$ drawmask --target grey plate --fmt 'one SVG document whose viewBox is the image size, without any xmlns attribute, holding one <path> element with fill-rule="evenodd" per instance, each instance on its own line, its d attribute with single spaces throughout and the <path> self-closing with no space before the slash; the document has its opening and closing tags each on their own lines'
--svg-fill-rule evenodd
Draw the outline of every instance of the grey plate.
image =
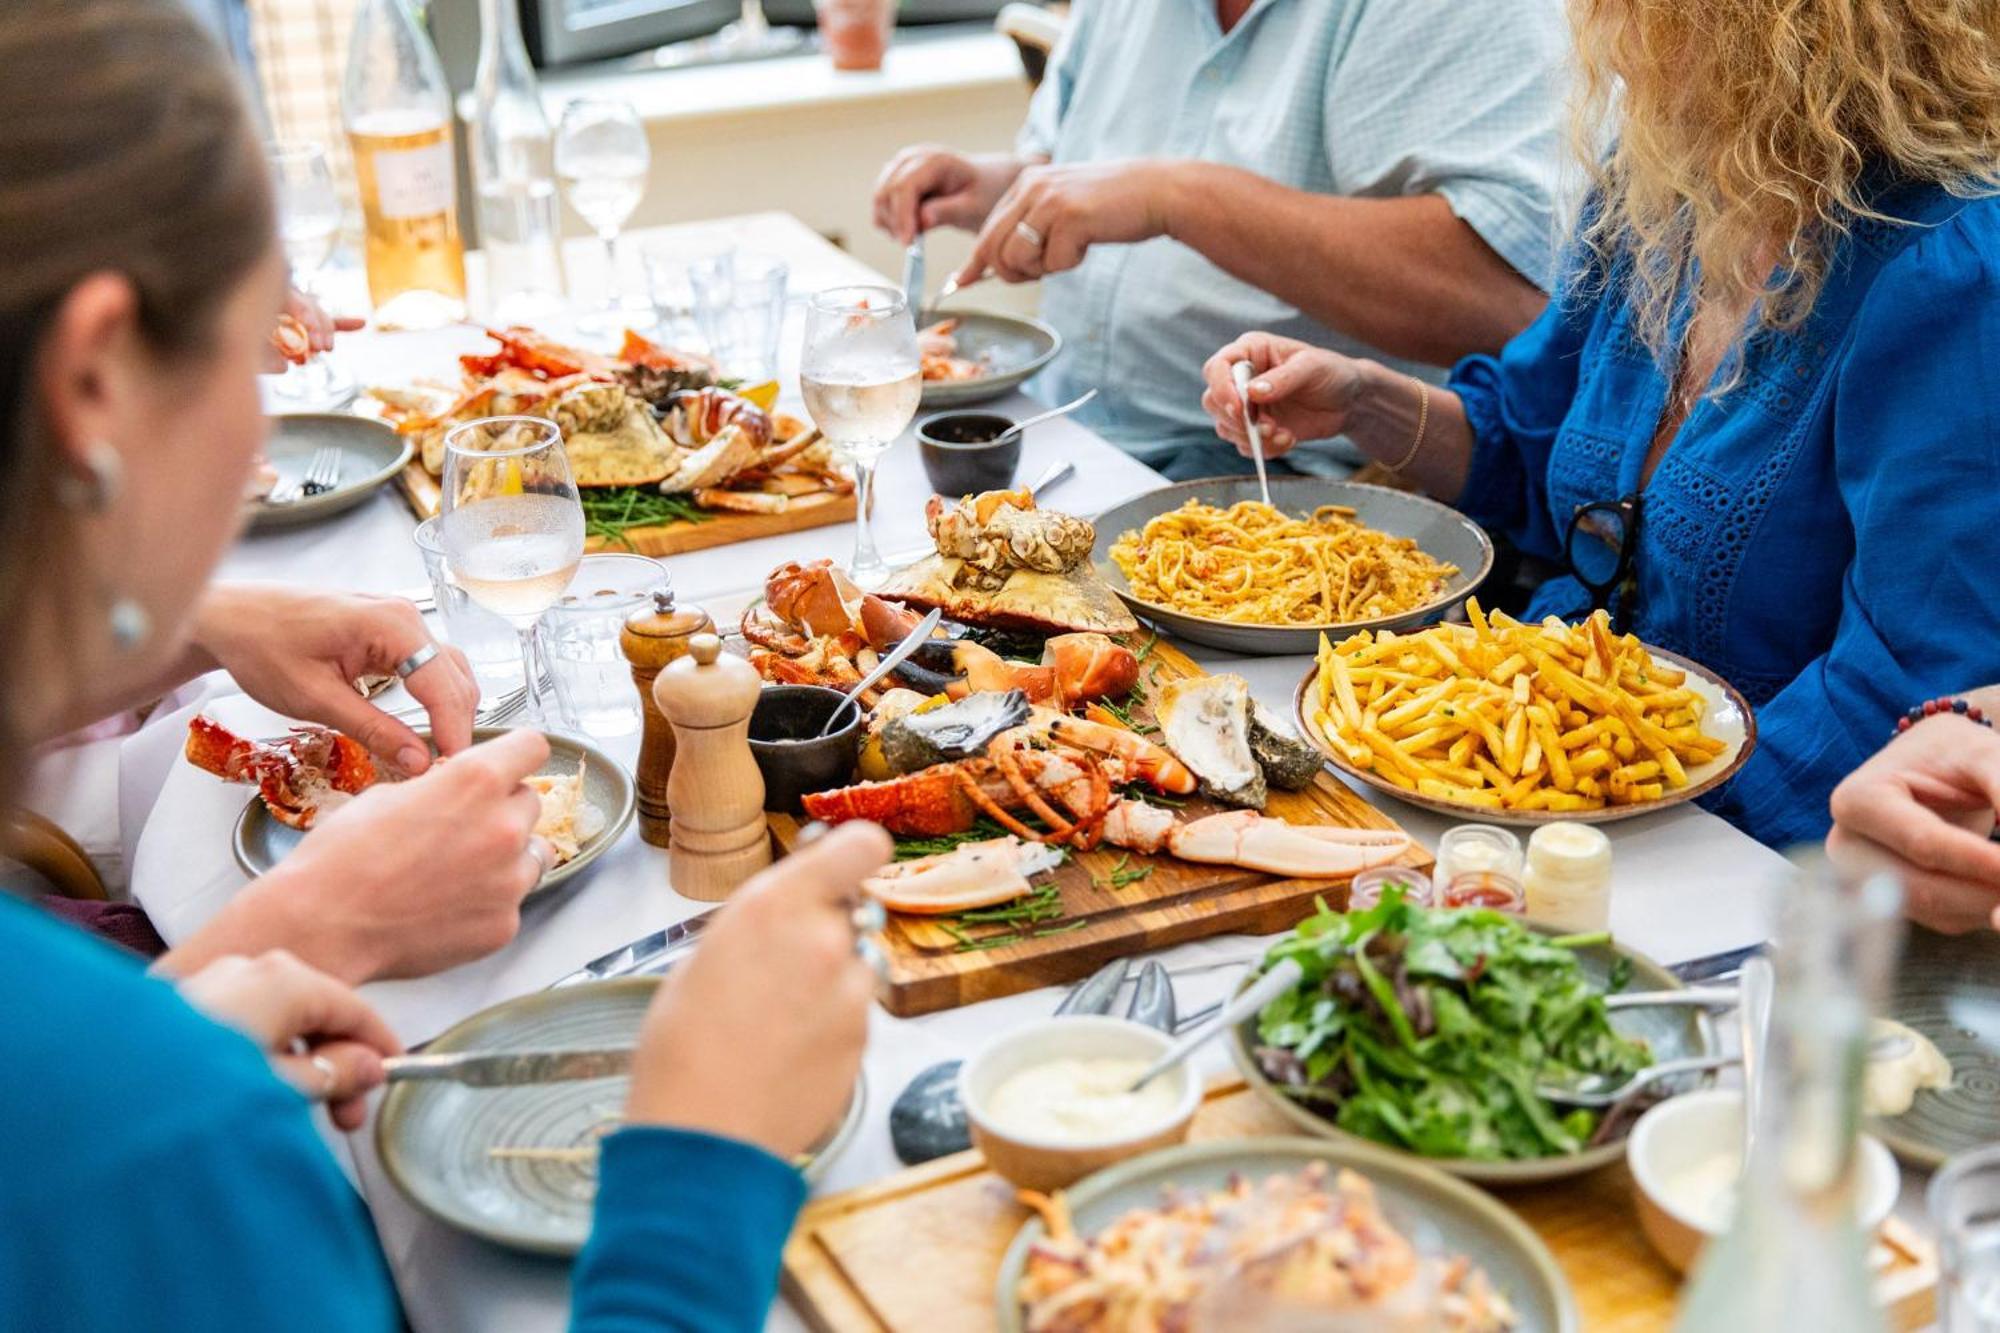
<svg viewBox="0 0 2000 1333">
<path fill-rule="evenodd" d="M 1162 1190 L 1172 1186 L 1194 1189 L 1221 1188 L 1238 1175 L 1260 1180 L 1275 1174 L 1298 1172 L 1315 1160 L 1355 1170 L 1372 1181 L 1387 1219 L 1402 1233 L 1430 1253 L 1463 1254 L 1484 1271 L 1519 1313 L 1519 1333 L 1576 1333 L 1581 1321 L 1569 1285 L 1545 1243 L 1518 1217 L 1495 1199 L 1414 1159 L 1354 1140 L 1266 1138 L 1204 1142 L 1167 1149 L 1106 1169 L 1065 1192 L 1079 1233 L 1091 1235 L 1131 1209 L 1158 1205 Z M 1045 1234 L 1038 1218 L 1024 1225 L 1002 1260 L 995 1294 L 1001 1333 L 1020 1333 L 1023 1323 L 1016 1295 L 1029 1248 Z"/>
<path fill-rule="evenodd" d="M 405 1082 L 392 1085 L 376 1113 L 377 1152 L 391 1179 L 419 1208 L 445 1223 L 499 1244 L 549 1255 L 575 1255 L 588 1237 L 597 1179 L 595 1163 L 495 1160 L 489 1151 L 496 1147 L 567 1147 L 588 1145 L 622 1112 L 630 1079 L 619 1077 L 479 1090 L 450 1082 Z M 429 1053 L 627 1046 L 635 1043 L 643 1017 L 660 978 L 622 979 L 529 994 L 475 1014 L 429 1043 Z M 865 1086 L 858 1082 L 843 1116 L 802 1169 L 815 1179 L 854 1135 L 865 1108 Z"/>
<path fill-rule="evenodd" d="M 413 442 L 382 421 L 343 413 L 299 413 L 274 416 L 266 453 L 271 464 L 278 470 L 282 484 L 302 477 L 315 450 L 329 444 L 342 450 L 340 482 L 333 490 L 282 506 L 254 499 L 247 507 L 251 530 L 283 528 L 315 521 L 352 509 L 396 476 L 412 457 Z"/>
<path fill-rule="evenodd" d="M 969 406 L 1001 397 L 1041 370 L 1061 350 L 1062 338 L 1053 328 L 1034 319 L 1001 314 L 951 309 L 926 313 L 919 327 L 946 317 L 960 320 L 955 334 L 959 356 L 978 361 L 989 367 L 989 373 L 971 381 L 929 382 L 922 385 L 920 404 L 923 411 Z"/>
<path fill-rule="evenodd" d="M 630 773 L 605 751 L 569 736 L 551 733 L 547 737 L 552 754 L 539 771 L 545 774 L 575 773 L 579 759 L 585 760 L 584 796 L 604 816 L 604 829 L 582 845 L 576 858 L 549 871 L 529 896 L 530 900 L 570 880 L 615 844 L 636 813 L 636 790 Z M 260 796 L 253 795 L 239 818 L 233 834 L 233 851 L 240 866 L 253 877 L 268 872 L 296 847 L 304 834 L 272 818 Z M 509 727 L 475 727 L 475 742 L 505 734 Z"/>
<path fill-rule="evenodd" d="M 1625 1151 L 1623 1138 L 1567 1156 L 1498 1162 L 1467 1159 L 1431 1159 L 1349 1134 L 1308 1107 L 1281 1093 L 1267 1078 L 1251 1054 L 1257 1028 L 1254 1017 L 1228 1034 L 1233 1059 L 1253 1090 L 1304 1131 L 1350 1144 L 1366 1144 L 1406 1162 L 1423 1162 L 1452 1175 L 1493 1187 L 1532 1184 L 1581 1174 L 1621 1159 Z M 1611 1017 L 1620 1033 L 1646 1039 L 1657 1061 L 1704 1055 L 1717 1048 L 1713 1022 L 1701 1009 L 1654 1008 L 1619 1011 Z M 1621 954 L 1632 961 L 1631 990 L 1682 989 L 1682 983 L 1661 965 L 1631 949 L 1614 943 L 1580 949 L 1577 956 L 1589 979 L 1601 989 L 1606 983 L 1615 958 Z M 1682 1089 L 1707 1080 L 1707 1075 L 1689 1075 L 1671 1084 Z"/>
<path fill-rule="evenodd" d="M 1137 615 L 1180 638 L 1219 649 L 1251 655 L 1295 655 L 1315 652 L 1321 632 L 1336 638 L 1365 629 L 1402 631 L 1437 619 L 1475 592 L 1492 568 L 1493 549 L 1489 538 L 1476 524 L 1450 508 L 1426 498 L 1378 486 L 1306 477 L 1273 477 L 1270 482 L 1273 505 L 1289 514 L 1305 516 L 1321 505 L 1346 505 L 1356 510 L 1359 521 L 1393 536 L 1414 538 L 1422 551 L 1460 569 L 1432 601 L 1401 615 L 1371 621 L 1304 626 L 1251 625 L 1187 614 L 1134 596 L 1126 577 L 1110 559 L 1110 548 L 1125 531 L 1141 529 L 1147 521 L 1195 499 L 1221 507 L 1262 497 L 1255 476 L 1202 479 L 1169 485 L 1137 497 L 1098 515 L 1093 560 L 1098 572 Z"/>
<path fill-rule="evenodd" d="M 1953 1154 L 2000 1140 L 2000 940 L 1986 930 L 1950 937 L 1913 927 L 1882 1012 L 1929 1038 L 1952 1064 L 1952 1081 L 1947 1088 L 1919 1090 L 1905 1115 L 1874 1121 L 1872 1128 L 1898 1156 L 1923 1168 L 1935 1169 Z"/>
<path fill-rule="evenodd" d="M 1309 668 L 1294 695 L 1294 716 L 1301 733 L 1344 775 L 1401 801 L 1442 814 L 1490 824 L 1532 826 L 1553 822 L 1608 823 L 1638 817 L 1687 802 L 1731 779 L 1755 749 L 1757 738 L 1755 714 L 1738 690 L 1706 668 L 1676 654 L 1648 645 L 1648 653 L 1687 672 L 1687 685 L 1701 696 L 1704 706 L 1701 726 L 1706 734 L 1725 742 L 1726 749 L 1712 761 L 1687 766 L 1688 785 L 1667 792 L 1656 801 L 1569 812 L 1495 809 L 1429 796 L 1403 788 L 1370 770 L 1357 767 L 1326 736 L 1314 719 L 1316 701 L 1311 698 L 1318 666 Z"/>
</svg>

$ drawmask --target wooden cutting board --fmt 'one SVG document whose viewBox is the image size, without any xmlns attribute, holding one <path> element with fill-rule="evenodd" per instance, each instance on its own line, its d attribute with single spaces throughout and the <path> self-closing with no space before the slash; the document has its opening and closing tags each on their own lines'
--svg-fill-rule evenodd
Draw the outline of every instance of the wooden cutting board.
<svg viewBox="0 0 2000 1333">
<path fill-rule="evenodd" d="M 1002 1257 L 1029 1212 L 1014 1201 L 1012 1187 L 987 1169 L 976 1150 L 911 1168 L 868 1186 L 815 1201 L 803 1209 L 783 1256 L 784 1292 L 810 1327 L 821 1333 L 995 1333 L 995 1287 Z M 1547 1243 L 1573 1288 L 1586 1333 L 1653 1333 L 1670 1328 L 1680 1280 L 1650 1247 L 1639 1227 L 1623 1165 L 1568 1180 L 1499 1194 Z M 1879 1293 L 1896 1329 L 1916 1329 L 1932 1321 L 1937 1271 L 1934 1249 L 1893 1218 L 1876 1246 Z M 1296 1129 L 1236 1078 L 1212 1087 L 1190 1131 L 1191 1140 L 1292 1135 Z"/>
<path fill-rule="evenodd" d="M 702 522 L 681 522 L 626 530 L 623 542 L 592 535 L 586 542 L 587 552 L 631 550 L 639 554 L 661 557 L 727 545 L 742 541 L 851 521 L 857 513 L 856 495 L 821 492 L 793 497 L 785 510 L 777 513 L 755 514 L 717 512 Z M 398 476 L 398 487 L 418 519 L 436 517 L 441 499 L 440 480 L 428 473 L 417 458 L 412 460 Z"/>
<path fill-rule="evenodd" d="M 1107 848 L 1073 855 L 1053 873 L 1063 898 L 1064 916 L 1041 927 L 1051 933 L 988 949 L 970 950 L 934 920 L 893 914 L 881 938 L 888 970 L 882 1000 L 889 1012 L 906 1017 L 1076 980 L 1115 958 L 1219 934 L 1268 934 L 1287 929 L 1314 911 L 1316 897 L 1344 906 L 1347 880 L 1292 880 L 1229 866 L 1201 865 Z M 1396 830 L 1396 823 L 1331 776 L 1321 772 L 1313 787 L 1299 793 L 1271 791 L 1266 813 L 1297 823 Z M 1194 662 L 1162 640 L 1146 651 L 1141 679 L 1151 695 L 1168 680 L 1204 674 Z M 781 850 L 789 852 L 797 842 L 798 822 L 788 815 L 771 814 L 771 828 Z M 1146 877 L 1121 888 L 1109 883 L 1115 867 L 1151 868 Z M 1399 863 L 1419 868 L 1431 866 L 1432 855 L 1414 842 Z M 1179 813 L 1190 819 L 1224 808 L 1192 797 Z M 1143 720 L 1150 714 L 1142 705 L 1132 711 Z"/>
</svg>

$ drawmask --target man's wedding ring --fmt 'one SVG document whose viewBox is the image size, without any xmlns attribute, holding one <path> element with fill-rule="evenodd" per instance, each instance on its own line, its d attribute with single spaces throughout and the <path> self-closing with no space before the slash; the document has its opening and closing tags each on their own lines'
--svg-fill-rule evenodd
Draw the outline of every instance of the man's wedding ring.
<svg viewBox="0 0 2000 1333">
<path fill-rule="evenodd" d="M 1045 238 L 1039 230 L 1024 219 L 1017 222 L 1014 231 L 1019 238 L 1039 253 L 1045 245 Z"/>
<path fill-rule="evenodd" d="M 427 642 L 400 662 L 395 668 L 395 674 L 400 678 L 406 679 L 437 657 L 440 652 L 435 642 Z"/>
</svg>

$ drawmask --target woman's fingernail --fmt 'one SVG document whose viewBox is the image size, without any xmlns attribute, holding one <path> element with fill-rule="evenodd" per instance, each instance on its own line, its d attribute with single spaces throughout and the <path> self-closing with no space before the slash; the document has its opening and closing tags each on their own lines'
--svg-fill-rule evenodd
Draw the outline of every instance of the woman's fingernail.
<svg viewBox="0 0 2000 1333">
<path fill-rule="evenodd" d="M 414 744 L 405 747 L 398 753 L 397 760 L 399 766 L 408 774 L 415 774 L 420 772 L 428 765 L 429 755 L 422 747 Z"/>
<path fill-rule="evenodd" d="M 1251 390 L 1260 395 L 1270 394 L 1271 387 L 1268 381 L 1260 379 L 1252 382 L 1251 386 Z"/>
</svg>

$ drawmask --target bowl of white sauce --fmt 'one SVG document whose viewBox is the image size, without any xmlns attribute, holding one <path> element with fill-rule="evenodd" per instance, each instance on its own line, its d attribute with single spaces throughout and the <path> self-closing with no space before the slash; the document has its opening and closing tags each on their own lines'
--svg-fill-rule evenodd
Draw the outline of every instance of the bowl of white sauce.
<svg viewBox="0 0 2000 1333">
<path fill-rule="evenodd" d="M 1170 1037 L 1142 1024 L 1112 1017 L 1068 1016 L 1037 1022 L 999 1037 L 961 1067 L 960 1092 L 975 1144 L 995 1171 L 1019 1187 L 1046 1192 L 1063 1188 L 1112 1163 L 1183 1141 L 1201 1099 L 1201 1086 L 1185 1064 L 1162 1074 L 1134 1092 L 1130 1085 L 1169 1045 Z"/>
<path fill-rule="evenodd" d="M 1626 1143 L 1641 1228 L 1661 1256 L 1679 1272 L 1691 1268 L 1708 1239 L 1726 1232 L 1734 1217 L 1743 1163 L 1743 1104 L 1739 1089 L 1721 1088 L 1691 1092 L 1660 1103 L 1639 1117 Z M 1870 1235 L 1893 1211 L 1901 1184 L 1894 1158 L 1879 1140 L 1864 1134 L 1857 1139 L 1854 1195 L 1857 1224 Z"/>
</svg>

